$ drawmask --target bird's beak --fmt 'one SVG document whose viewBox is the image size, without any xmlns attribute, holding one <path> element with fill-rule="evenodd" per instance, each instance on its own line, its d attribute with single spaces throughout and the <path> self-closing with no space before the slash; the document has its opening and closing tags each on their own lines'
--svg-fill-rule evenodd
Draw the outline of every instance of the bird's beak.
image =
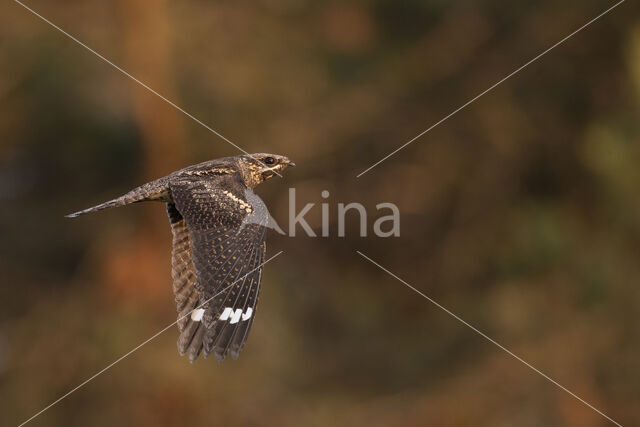
<svg viewBox="0 0 640 427">
<path fill-rule="evenodd" d="M 289 160 L 288 159 L 287 166 L 291 167 L 295 167 L 296 165 L 295 163 Z"/>
</svg>

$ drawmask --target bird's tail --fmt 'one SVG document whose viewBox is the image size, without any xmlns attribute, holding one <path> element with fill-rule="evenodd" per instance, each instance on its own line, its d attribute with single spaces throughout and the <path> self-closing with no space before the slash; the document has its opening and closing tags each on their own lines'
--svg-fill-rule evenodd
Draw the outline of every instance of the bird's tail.
<svg viewBox="0 0 640 427">
<path fill-rule="evenodd" d="M 153 200 L 166 200 L 168 196 L 168 186 L 163 182 L 158 180 L 140 186 L 117 198 L 103 203 L 71 214 L 65 215 L 68 218 L 74 218 L 86 214 L 109 208 L 123 206 L 139 202 Z"/>
</svg>

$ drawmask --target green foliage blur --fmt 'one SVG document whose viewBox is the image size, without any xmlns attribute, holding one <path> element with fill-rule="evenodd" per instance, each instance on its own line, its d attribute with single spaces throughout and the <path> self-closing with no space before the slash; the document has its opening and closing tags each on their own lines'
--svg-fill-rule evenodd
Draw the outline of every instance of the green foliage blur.
<svg viewBox="0 0 640 427">
<path fill-rule="evenodd" d="M 355 253 L 363 252 L 625 426 L 640 425 L 640 29 L 639 6 L 630 0 L 358 179 L 356 175 L 615 3 L 608 1 L 469 1 L 371 0 L 312 2 L 308 0 L 206 1 L 127 0 L 49 2 L 29 0 L 30 7 L 249 152 L 286 154 L 299 165 L 256 189 L 281 225 L 288 220 L 288 188 L 297 188 L 297 204 L 317 203 L 307 218 L 316 231 L 321 228 L 320 203 L 330 203 L 330 237 L 309 238 L 300 228 L 295 238 L 269 233 L 268 255 L 285 252 L 266 267 L 256 321 L 240 358 L 219 364 L 212 358 L 191 363 L 176 352 L 176 329 L 170 329 L 35 419 L 33 426 L 180 426 L 184 425 L 337 426 L 601 426 L 608 421 Z M 142 183 L 193 163 L 240 152 L 11 0 L 0 5 L 0 272 L 0 426 L 19 424 L 175 320 L 170 274 L 170 231 L 162 204 L 137 205 L 70 220 L 62 215 L 111 199 Z M 346 237 L 337 237 L 337 203 L 361 202 L 369 209 L 370 232 L 378 203 L 394 202 L 402 212 L 400 238 L 358 237 L 357 217 L 349 217 Z"/>
</svg>

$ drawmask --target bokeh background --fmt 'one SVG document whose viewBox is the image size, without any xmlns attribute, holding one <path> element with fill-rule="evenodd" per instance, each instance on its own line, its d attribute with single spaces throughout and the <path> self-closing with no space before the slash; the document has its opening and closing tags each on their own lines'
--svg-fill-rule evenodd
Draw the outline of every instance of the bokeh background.
<svg viewBox="0 0 640 427">
<path fill-rule="evenodd" d="M 630 0 L 361 178 L 355 175 L 613 4 L 609 0 L 533 1 L 336 1 L 278 0 L 194 1 L 143 0 L 30 2 L 31 7 L 250 152 L 288 154 L 299 166 L 257 189 L 280 224 L 288 222 L 288 188 L 297 188 L 297 204 L 316 203 L 307 220 L 319 230 L 321 190 L 330 191 L 331 237 L 268 235 L 268 255 L 285 251 L 266 268 L 256 323 L 240 359 L 219 364 L 211 358 L 191 364 L 176 353 L 176 330 L 169 330 L 34 420 L 38 426 L 316 425 L 437 426 L 609 426 L 606 420 L 357 255 L 359 249 L 624 425 L 640 425 L 640 138 L 640 22 L 638 5 Z M 170 280 L 170 233 L 162 204 L 139 205 L 67 221 L 62 215 L 110 199 L 146 181 L 202 160 L 238 154 L 237 150 L 16 4 L 8 0 L 0 6 L 0 369 L 0 424 L 15 426 L 176 319 Z M 362 202 L 369 210 L 370 231 L 380 202 L 394 202 L 402 212 L 400 238 L 358 237 L 357 218 L 350 217 L 345 238 L 337 237 L 337 202 Z"/>
</svg>

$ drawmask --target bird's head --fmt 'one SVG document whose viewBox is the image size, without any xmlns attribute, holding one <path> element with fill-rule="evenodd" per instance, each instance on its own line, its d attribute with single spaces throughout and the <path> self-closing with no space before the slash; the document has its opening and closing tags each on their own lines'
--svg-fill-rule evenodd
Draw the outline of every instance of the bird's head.
<svg viewBox="0 0 640 427">
<path fill-rule="evenodd" d="M 257 153 L 255 154 L 250 154 L 239 157 L 239 165 L 242 171 L 248 186 L 253 187 L 262 182 L 274 176 L 278 175 L 288 167 L 296 166 L 293 162 L 285 156 L 265 153 Z"/>
</svg>

